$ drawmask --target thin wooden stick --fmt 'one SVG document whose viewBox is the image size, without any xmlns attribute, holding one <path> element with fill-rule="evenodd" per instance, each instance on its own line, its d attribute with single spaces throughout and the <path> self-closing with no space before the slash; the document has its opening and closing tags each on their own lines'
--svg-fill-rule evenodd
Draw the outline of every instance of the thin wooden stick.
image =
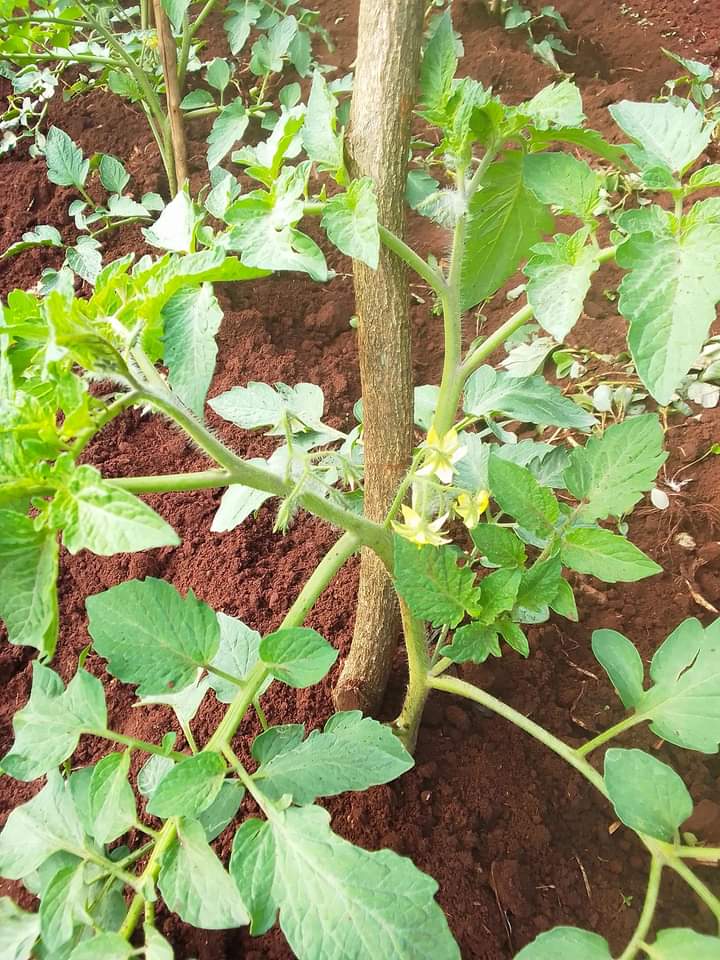
<svg viewBox="0 0 720 960">
<path fill-rule="evenodd" d="M 180 190 L 188 177 L 187 162 L 187 151 L 184 124 L 180 104 L 182 98 L 178 80 L 177 67 L 177 49 L 170 24 L 162 4 L 162 0 L 153 0 L 153 6 L 158 39 L 158 43 L 164 74 L 169 127 L 174 163 L 174 175 L 175 183 L 170 182 L 170 189 L 173 195 Z"/>
</svg>

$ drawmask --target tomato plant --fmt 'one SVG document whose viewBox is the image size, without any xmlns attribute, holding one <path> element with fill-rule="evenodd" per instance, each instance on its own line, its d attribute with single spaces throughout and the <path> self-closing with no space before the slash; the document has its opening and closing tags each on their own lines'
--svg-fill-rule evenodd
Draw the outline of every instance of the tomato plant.
<svg viewBox="0 0 720 960">
<path fill-rule="evenodd" d="M 11 814 L 0 836 L 0 875 L 22 881 L 41 901 L 37 915 L 0 900 L 6 941 L 15 958 L 170 957 L 173 953 L 153 922 L 158 899 L 190 925 L 213 929 L 247 925 L 257 935 L 278 922 L 295 954 L 305 957 L 459 957 L 429 877 L 391 851 L 366 852 L 335 835 L 316 799 L 387 782 L 407 771 L 427 695 L 434 690 L 470 699 L 515 724 L 567 762 L 604 796 L 650 854 L 648 891 L 638 925 L 619 960 L 716 955 L 719 940 L 684 929 L 650 933 L 664 872 L 679 874 L 720 921 L 720 902 L 691 864 L 720 861 L 720 850 L 684 844 L 679 830 L 693 808 L 688 790 L 672 767 L 642 750 L 610 747 L 600 773 L 587 756 L 642 722 L 664 741 L 707 754 L 720 746 L 720 625 L 683 621 L 657 650 L 648 674 L 632 641 L 612 630 L 595 631 L 592 648 L 628 711 L 627 718 L 576 748 L 457 674 L 454 665 L 531 652 L 523 627 L 577 613 L 568 571 L 610 583 L 636 581 L 660 572 L 657 564 L 622 534 L 622 521 L 651 488 L 666 456 L 661 418 L 648 412 L 600 429 L 594 417 L 538 374 L 516 378 L 488 363 L 495 351 L 531 318 L 560 342 L 578 321 L 594 274 L 611 260 L 623 269 L 619 303 L 638 376 L 659 407 L 666 406 L 705 342 L 720 293 L 716 268 L 720 239 L 717 198 L 694 200 L 695 192 L 720 184 L 717 166 L 696 167 L 715 127 L 690 100 L 615 104 L 610 113 L 630 142 L 619 148 L 585 126 L 579 89 L 567 79 L 512 107 L 472 78 L 457 78 L 457 40 L 447 13 L 435 25 L 422 62 L 418 114 L 437 135 L 416 142 L 406 195 L 411 206 L 449 231 L 450 257 L 423 256 L 379 221 L 373 182 L 350 175 L 343 150 L 343 110 L 321 71 L 315 71 L 307 103 L 284 103 L 270 136 L 230 157 L 255 185 L 245 193 L 236 175 L 222 168 L 198 198 L 184 186 L 142 233 L 158 255 L 122 258 L 83 273 L 71 257 L 36 293 L 14 290 L 4 306 L 0 336 L 0 558 L 0 611 L 11 642 L 38 649 L 30 699 L 14 718 L 15 743 L 0 763 L 4 773 L 24 782 L 46 777 L 43 788 Z M 442 381 L 415 389 L 415 456 L 382 523 L 363 516 L 363 409 L 347 434 L 326 425 L 323 392 L 316 384 L 249 383 L 208 399 L 222 314 L 212 284 L 256 280 L 274 271 L 301 271 L 320 283 L 332 277 L 322 248 L 302 227 L 316 217 L 330 244 L 374 269 L 382 244 L 405 262 L 430 289 L 445 332 Z M 86 599 L 92 647 L 112 677 L 135 687 L 139 705 L 163 702 L 174 709 L 188 747 L 178 751 L 172 734 L 150 743 L 110 728 L 102 683 L 80 663 L 67 687 L 50 666 L 59 631 L 56 583 L 61 548 L 107 555 L 178 544 L 177 533 L 139 497 L 141 493 L 224 488 L 212 530 L 229 532 L 271 498 L 280 500 L 275 527 L 285 531 L 301 508 L 333 524 L 342 534 L 306 583 L 278 630 L 266 635 L 158 579 L 133 580 Z M 261 700 L 270 682 L 305 688 L 322 680 L 338 655 L 327 639 L 303 625 L 311 607 L 344 563 L 363 546 L 375 552 L 392 577 L 401 607 L 409 670 L 406 701 L 392 728 L 347 710 L 307 737 L 301 724 L 265 728 L 242 763 L 235 735 L 249 710 L 267 727 Z M 213 467 L 186 474 L 108 478 L 78 459 L 95 435 L 130 407 L 148 408 L 167 418 L 207 455 Z M 606 940 L 582 929 L 557 928 L 520 951 L 521 960 L 611 960 Z M 496 296 L 521 265 L 527 278 L 525 303 L 494 331 L 465 342 L 463 316 Z M 266 430 L 279 444 L 267 460 L 245 460 L 205 424 L 205 405 L 240 428 Z M 83 194 L 90 166 L 71 140 L 56 133 L 48 140 L 47 167 Z M 214 733 L 199 745 L 191 724 L 206 696 L 228 706 Z M 75 767 L 72 756 L 84 735 L 117 746 L 91 766 Z M 228 869 L 209 843 L 231 823 L 236 830 Z M 103 185 L 122 201 L 122 164 L 106 159 Z M 510 430 L 517 422 L 567 438 L 560 445 Z M 134 784 L 146 803 L 140 812 L 129 774 L 134 754 L 147 755 Z M 235 821 L 246 793 L 263 815 Z M 574 232 L 552 234 L 558 214 L 576 220 Z M 75 272 L 92 285 L 89 297 L 76 294 Z M 47 243 L 49 224 L 22 243 Z M 582 148 L 594 165 L 556 147 Z M 143 919 L 143 947 L 131 939 Z"/>
</svg>

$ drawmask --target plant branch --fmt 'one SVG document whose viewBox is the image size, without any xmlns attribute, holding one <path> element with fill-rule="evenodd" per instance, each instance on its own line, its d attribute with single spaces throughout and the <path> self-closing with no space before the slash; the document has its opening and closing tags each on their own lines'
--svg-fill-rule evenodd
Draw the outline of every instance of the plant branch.
<svg viewBox="0 0 720 960">
<path fill-rule="evenodd" d="M 620 956 L 617 960 L 634 960 L 650 929 L 657 904 L 660 889 L 663 864 L 662 860 L 656 856 L 652 856 L 648 880 L 648 885 L 643 907 L 637 926 L 630 941 Z"/>
<path fill-rule="evenodd" d="M 705 904 L 713 914 L 718 925 L 718 929 L 720 932 L 720 901 L 705 884 L 685 863 L 678 859 L 670 859 L 667 865 L 676 872 Z"/>
<path fill-rule="evenodd" d="M 646 718 L 640 715 L 634 714 L 625 718 L 616 724 L 603 731 L 594 738 L 577 749 L 578 756 L 585 757 L 602 745 L 620 734 L 641 722 Z"/>
<path fill-rule="evenodd" d="M 395 730 L 409 752 L 413 752 L 416 744 L 419 727 L 429 690 L 429 675 L 430 662 L 425 624 L 412 614 L 404 600 L 400 599 L 400 608 L 408 660 L 408 687 L 402 710 L 395 723 Z"/>
<path fill-rule="evenodd" d="M 187 759 L 189 755 L 178 751 L 167 751 L 160 746 L 113 730 L 105 729 L 96 731 L 88 731 L 93 735 L 107 739 L 147 753 L 162 756 L 166 756 L 175 761 L 179 762 Z"/>
</svg>

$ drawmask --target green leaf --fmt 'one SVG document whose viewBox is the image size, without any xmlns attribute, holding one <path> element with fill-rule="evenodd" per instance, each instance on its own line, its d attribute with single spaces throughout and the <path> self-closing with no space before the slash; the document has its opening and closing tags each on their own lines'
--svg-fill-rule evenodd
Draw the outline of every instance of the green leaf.
<svg viewBox="0 0 720 960">
<path fill-rule="evenodd" d="M 328 199 L 324 205 L 321 223 L 331 241 L 342 252 L 354 259 L 362 261 L 375 270 L 378 266 L 380 246 L 377 203 L 372 181 L 368 178 L 351 181 L 345 193 L 338 194 Z"/>
<path fill-rule="evenodd" d="M 459 552 L 450 546 L 435 547 L 431 546 L 418 547 L 398 535 L 394 540 L 394 573 L 396 589 L 415 615 L 430 622 L 435 626 L 447 625 L 453 628 L 461 621 L 468 610 L 475 610 L 480 594 L 479 588 L 475 586 L 475 574 L 468 565 L 458 566 Z"/>
<path fill-rule="evenodd" d="M 437 192 L 440 185 L 438 180 L 431 176 L 423 169 L 416 169 L 409 170 L 406 183 L 405 198 L 407 203 L 412 209 L 422 213 L 422 208 L 425 201 Z"/>
<path fill-rule="evenodd" d="M 481 580 L 480 618 L 485 624 L 492 624 L 500 614 L 511 610 L 515 604 L 523 575 L 520 569 L 498 569 Z"/>
<path fill-rule="evenodd" d="M 682 622 L 656 652 L 651 663 L 650 675 L 654 685 L 646 691 L 636 705 L 637 714 L 652 720 L 651 729 L 656 735 L 681 747 L 711 754 L 717 753 L 720 742 L 720 637 L 719 620 L 705 630 L 696 619 L 692 618 Z"/>
<path fill-rule="evenodd" d="M 552 128 L 545 130 L 535 129 L 531 130 L 532 145 L 538 147 L 546 147 L 556 143 L 567 143 L 592 153 L 613 165 L 622 169 L 626 168 L 624 148 L 608 143 L 600 133 L 590 128 L 564 127 Z"/>
<path fill-rule="evenodd" d="M 517 954 L 515 960 L 612 960 L 608 943 L 605 939 L 594 933 L 571 927 L 558 927 L 550 931 L 542 934 Z"/>
<path fill-rule="evenodd" d="M 185 95 L 180 103 L 181 110 L 193 110 L 211 106 L 215 106 L 215 98 L 209 91 L 201 89 L 196 89 Z"/>
<path fill-rule="evenodd" d="M 593 274 L 597 271 L 599 264 L 595 248 L 585 244 L 586 236 L 585 230 L 572 236 L 556 235 L 551 243 L 538 244 L 533 249 L 533 255 L 524 268 L 524 273 L 528 277 L 527 294 L 528 301 L 540 326 L 559 342 L 563 342 L 581 315 Z"/>
<path fill-rule="evenodd" d="M 61 234 L 56 228 L 48 225 L 38 225 L 32 230 L 22 233 L 22 240 L 12 244 L 0 255 L 0 259 L 10 257 L 38 246 L 59 247 L 64 246 Z"/>
<path fill-rule="evenodd" d="M 73 186 L 79 189 L 83 189 L 89 170 L 89 161 L 83 158 L 83 152 L 66 133 L 57 127 L 53 126 L 48 131 L 45 148 L 45 157 L 47 165 L 47 176 L 52 183 L 62 186 Z"/>
<path fill-rule="evenodd" d="M 337 100 L 331 92 L 321 72 L 317 69 L 314 74 L 301 136 L 303 146 L 308 157 L 320 165 L 320 169 L 334 172 L 342 169 L 344 165 L 342 137 L 336 133 L 336 118 Z"/>
<path fill-rule="evenodd" d="M 219 644 L 219 627 L 215 613 L 190 591 L 184 598 L 167 582 L 153 578 L 129 581 L 87 598 L 86 605 L 89 616 L 89 629 L 96 651 L 108 661 L 108 672 L 127 683 L 138 684 L 137 695 L 155 695 L 179 690 L 193 682 L 199 668 L 209 664 L 217 652 Z"/>
<path fill-rule="evenodd" d="M 221 417 L 245 429 L 256 429 L 262 427 L 271 427 L 270 435 L 284 436 L 284 423 L 287 419 L 293 432 L 312 430 L 322 431 L 327 430 L 321 419 L 324 407 L 324 397 L 321 387 L 310 383 L 300 383 L 292 387 L 277 382 L 273 387 L 266 383 L 250 381 L 246 387 L 236 387 L 210 400 L 208 405 Z"/>
<path fill-rule="evenodd" d="M 174 768 L 174 762 L 171 758 L 158 755 L 151 755 L 145 763 L 140 769 L 137 776 L 137 785 L 139 793 L 148 799 L 152 798 L 159 784 L 168 772 Z"/>
<path fill-rule="evenodd" d="M 422 60 L 420 79 L 420 103 L 424 110 L 433 114 L 442 113 L 450 97 L 457 64 L 456 45 L 450 12 L 446 11 L 439 19 L 432 37 L 425 49 Z"/>
<path fill-rule="evenodd" d="M 238 619 L 226 615 L 220 612 L 217 616 L 220 631 L 219 648 L 212 662 L 213 666 L 235 677 L 240 681 L 245 679 L 252 668 L 259 661 L 260 634 Z M 219 676 L 210 673 L 209 682 L 218 700 L 223 703 L 231 703 L 237 694 L 238 686 Z"/>
<path fill-rule="evenodd" d="M 677 831 L 683 822 L 691 815 L 693 807 L 692 800 L 683 781 L 673 769 L 642 750 L 610 748 L 606 753 L 604 764 L 604 778 L 608 793 L 618 818 L 627 826 L 636 831 L 666 842 L 673 842 Z"/>
<path fill-rule="evenodd" d="M 498 622 L 497 627 L 506 643 L 514 650 L 522 656 L 527 658 L 529 655 L 529 644 L 527 639 L 521 628 L 515 622 L 504 620 Z"/>
<path fill-rule="evenodd" d="M 516 605 L 523 619 L 530 618 L 535 614 L 545 615 L 546 609 L 554 600 L 557 594 L 561 580 L 561 563 L 559 557 L 552 557 L 546 560 L 536 561 L 522 576 L 522 580 L 517 594 Z"/>
<path fill-rule="evenodd" d="M 130 177 L 121 161 L 110 155 L 103 154 L 100 159 L 99 168 L 100 179 L 102 184 L 109 192 L 117 194 L 122 194 L 130 179 Z"/>
<path fill-rule="evenodd" d="M 541 486 L 527 469 L 497 457 L 491 457 L 489 464 L 489 479 L 492 495 L 503 511 L 518 521 L 521 526 L 536 534 L 546 537 L 553 533 L 555 524 L 559 516 L 559 505 L 551 491 Z"/>
<path fill-rule="evenodd" d="M 677 928 L 659 931 L 653 944 L 649 946 L 651 960 L 716 960 L 720 955 L 720 938 L 700 934 L 690 929 Z"/>
<path fill-rule="evenodd" d="M 137 814 L 134 793 L 128 781 L 128 775 L 130 768 L 130 751 L 110 753 L 97 763 L 94 769 L 89 787 L 89 797 L 90 813 L 93 823 L 93 835 L 100 845 L 110 843 L 127 832 L 136 821 Z"/>
<path fill-rule="evenodd" d="M 264 34 L 253 44 L 250 65 L 250 70 L 257 76 L 282 72 L 283 64 L 291 43 L 298 31 L 298 23 L 294 16 L 285 16 L 280 19 Z"/>
<path fill-rule="evenodd" d="M 227 60 L 216 57 L 211 61 L 206 70 L 206 80 L 209 85 L 217 90 L 221 93 L 225 90 L 229 83 L 231 78 L 231 67 Z"/>
<path fill-rule="evenodd" d="M 204 751 L 178 763 L 162 778 L 148 804 L 148 812 L 163 819 L 175 816 L 195 818 L 212 804 L 219 793 L 227 772 L 225 763 L 218 753 Z"/>
<path fill-rule="evenodd" d="M 163 9 L 164 9 L 175 31 L 180 32 L 183 26 L 183 19 L 189 8 L 192 0 L 161 0 Z"/>
<path fill-rule="evenodd" d="M 99 242 L 92 237 L 80 235 L 75 246 L 67 248 L 65 262 L 69 269 L 93 286 L 102 267 L 102 256 Z"/>
<path fill-rule="evenodd" d="M 58 627 L 58 615 L 56 585 L 58 570 L 58 546 L 55 533 L 44 528 L 36 532 L 32 518 L 7 510 L 0 510 L 0 563 L 2 570 L 0 581 L 0 616 L 6 625 L 9 641 L 14 644 L 36 647 L 44 658 L 52 657 L 56 646 Z"/>
<path fill-rule="evenodd" d="M 519 112 L 527 116 L 539 130 L 546 130 L 553 127 L 566 128 L 581 128 L 585 118 L 580 90 L 570 79 L 565 80 L 546 86 L 529 101 L 519 106 Z M 588 132 L 579 130 L 580 133 Z"/>
<path fill-rule="evenodd" d="M 232 530 L 260 508 L 272 495 L 248 486 L 240 484 L 231 484 L 223 494 L 220 505 L 213 519 L 210 530 L 214 532 L 224 532 Z M 247 461 L 250 465 L 266 466 L 267 462 L 261 458 L 252 458 Z"/>
<path fill-rule="evenodd" d="M 462 626 L 454 632 L 452 643 L 441 648 L 440 653 L 457 663 L 462 663 L 470 661 L 477 663 L 484 663 L 490 655 L 497 657 L 501 656 L 497 627 L 487 627 L 477 622 L 473 622 Z"/>
<path fill-rule="evenodd" d="M 235 818 L 244 798 L 245 790 L 241 783 L 237 780 L 224 780 L 216 797 L 209 806 L 202 811 L 197 818 L 205 831 L 206 839 L 210 842 L 220 835 Z"/>
<path fill-rule="evenodd" d="M 422 873 L 407 859 L 387 850 L 369 852 L 356 847 L 331 832 L 329 825 L 330 815 L 322 808 L 311 806 L 286 810 L 273 817 L 270 825 L 274 836 L 275 856 L 272 896 L 279 906 L 280 926 L 293 952 L 299 956 L 322 956 L 324 960 L 360 960 L 366 956 L 377 960 L 410 960 L 419 956 L 442 960 L 459 960 L 460 955 L 440 908 L 433 899 L 438 886 L 433 879 Z"/>
<path fill-rule="evenodd" d="M 203 828 L 197 821 L 181 819 L 177 826 L 178 839 L 163 859 L 158 881 L 158 887 L 168 908 L 185 922 L 205 930 L 234 928 L 249 923 L 249 918 L 238 889 L 207 842 Z"/>
<path fill-rule="evenodd" d="M 143 926 L 143 931 L 145 946 L 145 960 L 174 960 L 174 952 L 169 942 L 159 933 L 155 927 L 148 923 Z"/>
<path fill-rule="evenodd" d="M 166 205 L 155 223 L 151 227 L 142 229 L 143 235 L 149 244 L 155 247 L 172 252 L 185 253 L 191 252 L 197 220 L 195 207 L 185 187 L 178 192 L 171 202 Z"/>
<path fill-rule="evenodd" d="M 602 181 L 598 174 L 593 171 L 585 161 L 579 160 L 567 153 L 551 152 L 530 154 L 524 158 L 523 176 L 525 184 L 542 204 L 557 206 L 559 212 L 571 214 L 583 220 L 591 219 L 599 201 L 599 191 Z"/>
<path fill-rule="evenodd" d="M 592 637 L 592 652 L 608 675 L 624 706 L 628 709 L 635 707 L 643 695 L 644 677 L 644 665 L 636 647 L 625 637 L 613 629 L 594 630 Z"/>
<path fill-rule="evenodd" d="M 574 447 L 570 454 L 570 464 L 564 475 L 567 488 L 579 501 L 585 501 L 578 515 L 580 520 L 587 522 L 628 513 L 653 485 L 658 471 L 667 456 L 663 449 L 663 433 L 657 414 L 647 414 L 627 419 L 606 429 L 602 436 L 592 436 L 583 447 Z"/>
<path fill-rule="evenodd" d="M 462 263 L 461 306 L 463 310 L 468 310 L 497 291 L 527 257 L 533 245 L 553 229 L 553 219 L 545 208 L 525 186 L 523 175 L 523 154 L 519 152 L 507 152 L 502 160 L 492 164 L 487 171 L 482 187 L 471 198 L 467 217 L 465 250 Z"/>
<path fill-rule="evenodd" d="M 618 126 L 651 156 L 675 173 L 681 173 L 700 156 L 707 147 L 715 125 L 706 122 L 702 113 L 690 100 L 681 104 L 669 101 L 646 103 L 626 101 L 610 106 L 610 113 Z"/>
<path fill-rule="evenodd" d="M 578 429 L 590 429 L 596 422 L 595 418 L 563 395 L 560 390 L 547 382 L 542 376 L 514 377 L 506 372 L 494 370 L 490 365 L 483 365 L 468 380 L 465 387 L 463 406 L 464 412 L 474 416 L 483 417 L 500 414 L 524 422 Z"/>
<path fill-rule="evenodd" d="M 607 530 L 596 528 L 579 528 L 568 531 L 562 539 L 561 556 L 563 564 L 578 572 L 594 576 L 608 583 L 623 582 L 633 582 L 662 572 L 662 568 L 624 537 L 614 534 Z"/>
<path fill-rule="evenodd" d="M 228 11 L 232 12 L 232 16 L 226 17 L 224 25 L 232 55 L 238 54 L 245 45 L 253 27 L 260 17 L 263 9 L 263 3 L 259 0 L 231 0 L 227 7 Z"/>
<path fill-rule="evenodd" d="M 710 164 L 702 168 L 691 175 L 688 182 L 689 192 L 711 188 L 715 188 L 720 187 L 720 164 Z"/>
<path fill-rule="evenodd" d="M 308 628 L 284 628 L 267 635 L 261 640 L 259 650 L 260 658 L 274 677 L 292 687 L 303 688 L 319 682 L 327 673 L 338 657 L 338 652 L 315 630 Z"/>
<path fill-rule="evenodd" d="M 658 404 L 667 405 L 687 372 L 701 351 L 715 317 L 715 307 L 720 297 L 720 275 L 717 268 L 720 255 L 720 221 L 689 215 L 681 230 L 675 234 L 653 235 L 649 233 L 635 233 L 618 246 L 616 258 L 618 265 L 630 271 L 623 279 L 620 286 L 619 310 L 629 323 L 628 343 L 640 377 Z"/>
<path fill-rule="evenodd" d="M 164 356 L 170 384 L 180 398 L 196 415 L 202 419 L 207 392 L 214 372 L 217 353 L 215 338 L 223 317 L 223 313 L 214 294 L 211 284 L 206 283 L 197 288 L 189 287 L 179 289 L 167 302 L 161 311 L 164 322 Z"/>
<path fill-rule="evenodd" d="M 277 904 L 272 895 L 276 854 L 274 836 L 270 823 L 254 818 L 250 818 L 242 823 L 234 837 L 229 867 L 229 871 L 237 886 L 250 914 L 250 930 L 253 936 L 257 936 L 268 931 L 274 925 L 277 912 Z"/>
<path fill-rule="evenodd" d="M 237 142 L 242 139 L 249 122 L 249 117 L 241 100 L 237 99 L 228 106 L 224 108 L 214 121 L 208 140 L 209 146 L 207 160 L 209 169 L 213 170 L 224 158 Z"/>
<path fill-rule="evenodd" d="M 54 525 L 63 527 L 63 545 L 74 555 L 85 548 L 102 557 L 122 552 L 133 552 L 163 546 L 176 546 L 181 542 L 174 530 L 157 514 L 139 498 L 105 481 L 93 466 L 84 465 L 76 468 L 70 476 L 66 484 L 57 494 L 51 506 L 50 517 Z"/>
<path fill-rule="evenodd" d="M 58 851 L 76 851 L 83 848 L 85 840 L 83 829 L 74 806 L 69 786 L 55 769 L 48 772 L 46 785 L 30 800 L 12 810 L 0 835 L 0 876 L 9 879 L 23 879 L 38 869 L 43 862 Z"/>
<path fill-rule="evenodd" d="M 84 905 L 89 891 L 84 880 L 85 862 L 79 862 L 60 870 L 52 878 L 43 892 L 39 912 L 41 924 L 42 943 L 46 949 L 58 950 L 72 938 L 75 927 L 93 921 Z"/>
<path fill-rule="evenodd" d="M 549 604 L 550 608 L 559 615 L 574 622 L 578 622 L 578 612 L 573 591 L 569 583 L 565 580 L 561 580 L 558 586 L 558 591 L 554 598 Z"/>
<path fill-rule="evenodd" d="M 30 960 L 33 947 L 40 931 L 40 924 L 38 914 L 22 910 L 8 897 L 2 896 L 0 900 L 0 955 L 6 960 Z"/>
<path fill-rule="evenodd" d="M 146 696 L 137 701 L 136 706 L 142 706 L 156 704 L 166 705 L 172 708 L 181 726 L 190 724 L 196 715 L 210 686 L 207 676 L 202 677 L 202 671 L 198 670 L 194 682 L 188 686 L 177 692 L 167 692 L 163 694 Z"/>
<path fill-rule="evenodd" d="M 493 523 L 482 523 L 475 526 L 471 531 L 472 540 L 482 555 L 492 564 L 502 567 L 520 567 L 524 565 L 526 558 L 526 552 L 525 547 L 513 530 Z"/>
<path fill-rule="evenodd" d="M 82 941 L 71 953 L 68 960 L 97 960 L 101 957 L 105 960 L 127 960 L 136 955 L 135 949 L 126 939 L 115 933 L 102 933 L 88 940 Z"/>
<path fill-rule="evenodd" d="M 313 803 L 319 796 L 333 796 L 349 790 L 359 791 L 394 780 L 413 766 L 413 760 L 389 727 L 369 717 L 363 718 L 359 710 L 335 714 L 328 721 L 323 732 L 313 731 L 307 739 L 285 751 L 276 753 L 266 762 L 261 763 L 254 777 L 263 793 L 277 801 L 285 794 L 291 794 L 295 803 L 301 805 Z M 262 733 L 258 739 L 268 736 Z"/>
<path fill-rule="evenodd" d="M 83 670 L 79 670 L 65 689 L 61 679 L 54 671 L 35 662 L 33 666 L 33 679 L 30 697 L 26 705 L 13 716 L 15 740 L 11 749 L 2 760 L 2 770 L 17 779 L 29 781 L 49 772 L 73 754 L 82 732 L 99 731 L 106 729 L 107 719 L 103 687 L 100 681 Z"/>
</svg>

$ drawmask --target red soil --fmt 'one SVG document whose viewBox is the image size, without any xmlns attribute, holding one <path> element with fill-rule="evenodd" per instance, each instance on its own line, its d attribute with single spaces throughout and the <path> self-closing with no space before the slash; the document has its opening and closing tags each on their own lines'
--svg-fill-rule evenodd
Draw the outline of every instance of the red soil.
<svg viewBox="0 0 720 960">
<path fill-rule="evenodd" d="M 500 719 L 487 718 L 459 701 L 437 697 L 429 702 L 418 746 L 416 768 L 394 784 L 328 801 L 336 831 L 369 849 L 386 846 L 409 856 L 441 884 L 438 896 L 466 959 L 506 960 L 541 931 L 561 922 L 597 929 L 619 949 L 637 922 L 647 868 L 646 855 L 627 830 L 610 831 L 613 818 L 604 801 L 560 761 Z M 557 620 L 530 630 L 531 655 L 527 663 L 510 653 L 480 677 L 492 692 L 571 742 L 619 717 L 616 701 L 588 648 L 592 629 L 614 626 L 634 638 L 646 660 L 677 622 L 690 615 L 713 619 L 692 594 L 720 606 L 720 551 L 717 503 L 720 463 L 714 456 L 694 464 L 720 436 L 720 412 L 708 411 L 691 420 L 674 418 L 667 437 L 672 453 L 665 475 L 689 480 L 664 513 L 643 505 L 631 516 L 631 538 L 663 565 L 664 574 L 638 585 L 578 585 L 579 625 Z M 87 641 L 84 598 L 132 577 L 161 576 L 264 632 L 277 626 L 310 571 L 336 536 L 323 522 L 302 516 L 285 538 L 272 533 L 273 505 L 229 534 L 208 532 L 220 494 L 208 491 L 147 498 L 182 535 L 181 547 L 106 558 L 63 555 L 60 591 L 62 633 L 55 665 L 67 679 Z M 295 274 L 219 289 L 225 316 L 212 395 L 251 380 L 313 381 L 323 386 L 331 423 L 346 424 L 359 393 L 347 262 L 329 254 L 339 276 L 324 288 Z M 717 60 L 720 41 L 720 6 L 713 0 L 644 0 L 626 4 L 556 0 L 571 27 L 569 46 L 578 52 L 562 64 L 575 71 L 592 125 L 613 135 L 606 107 L 617 100 L 651 98 L 672 71 L 659 46 Z M 50 117 L 90 151 L 112 151 L 125 160 L 138 193 L 163 186 L 156 150 L 141 118 L 111 96 L 93 95 L 67 105 L 55 101 Z M 455 17 L 467 50 L 463 68 L 513 101 L 524 99 L 555 78 L 529 55 L 522 38 L 489 23 L 477 0 L 455 0 Z M 199 469 L 204 461 L 183 437 L 157 418 L 130 413 L 98 437 L 87 457 L 109 476 Z M 0 250 L 36 223 L 52 223 L 71 233 L 66 211 L 70 192 L 47 184 L 43 164 L 20 153 L 0 162 Z M 198 932 L 161 912 L 160 926 L 173 942 L 178 960 L 291 957 L 279 930 L 253 941 L 245 931 Z M 692 828 L 702 840 L 720 842 L 720 810 L 716 785 L 720 762 L 664 746 L 659 753 L 682 772 L 700 809 Z M 317 605 L 309 621 L 345 654 L 352 634 L 357 565 L 349 563 Z M 608 352 L 623 349 L 624 324 L 602 291 L 614 283 L 612 270 L 602 274 L 572 341 Z M 10 746 L 12 714 L 27 700 L 30 682 L 30 651 L 0 644 L 0 749 Z M 266 698 L 269 721 L 321 725 L 330 713 L 333 672 L 324 685 L 301 692 L 279 686 Z M 164 708 L 134 710 L 130 690 L 109 678 L 107 688 L 113 727 L 149 740 L 175 724 Z M 417 382 L 436 382 L 440 367 L 438 322 L 420 302 L 414 306 Z M 357 0 L 317 0 L 337 43 L 333 61 L 346 70 L 353 58 Z M 682 886 L 666 882 L 658 923 L 711 931 L 710 916 Z M 32 285 L 53 256 L 42 250 L 0 263 L 0 291 Z M 266 455 L 269 443 L 210 416 L 210 423 L 240 454 Z M 35 787 L 0 779 L 0 817 L 28 798 Z M 107 260 L 143 246 L 136 231 L 128 228 L 108 241 Z M 215 727 L 220 712 L 210 696 L 193 727 L 200 741 Z M 189 138 L 200 183 L 205 129 L 199 126 Z M 435 231 L 414 222 L 412 240 L 442 248 Z M 98 760 L 104 746 L 84 741 L 76 757 L 81 764 Z M 399 654 L 387 714 L 403 690 L 403 657 Z M 257 732 L 256 720 L 248 718 L 238 738 L 238 748 Z M 32 903 L 16 884 L 0 883 L 0 891 Z M 695 538 L 696 549 L 684 550 L 676 538 L 681 531 Z M 216 842 L 219 854 L 228 854 L 232 829 Z M 87 666 L 102 676 L 104 662 L 91 654 Z M 656 747 L 642 732 L 631 742 Z M 496 324 L 504 311 L 502 307 L 489 316 Z"/>
</svg>

